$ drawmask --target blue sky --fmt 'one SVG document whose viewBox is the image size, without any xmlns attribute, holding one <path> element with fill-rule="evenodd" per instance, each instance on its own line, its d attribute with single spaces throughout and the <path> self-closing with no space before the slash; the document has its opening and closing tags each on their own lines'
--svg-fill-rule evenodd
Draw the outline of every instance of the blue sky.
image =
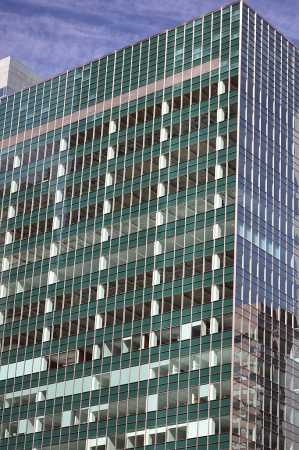
<svg viewBox="0 0 299 450">
<path fill-rule="evenodd" d="M 229 0 L 148 0 L 144 1 L 128 0 L 1 0 L 0 5 L 1 22 L 0 33 L 0 59 L 10 55 L 22 62 L 45 77 L 50 77 L 115 50 L 209 12 L 229 3 Z M 290 0 L 253 0 L 248 3 L 277 28 L 299 46 L 299 33 L 298 29 L 299 17 L 298 1 Z"/>
</svg>

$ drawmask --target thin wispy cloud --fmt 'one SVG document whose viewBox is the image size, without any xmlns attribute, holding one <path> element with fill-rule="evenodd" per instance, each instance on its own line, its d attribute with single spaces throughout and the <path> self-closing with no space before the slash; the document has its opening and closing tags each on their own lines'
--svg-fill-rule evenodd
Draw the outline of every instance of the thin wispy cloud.
<svg viewBox="0 0 299 450">
<path fill-rule="evenodd" d="M 0 39 L 0 59 L 10 55 L 16 58 L 45 77 L 49 77 L 123 47 L 211 11 L 224 5 L 223 0 L 178 0 L 149 0 L 145 2 L 134 0 L 110 0 L 109 2 L 101 0 L 85 0 L 84 2 L 77 0 L 10 0 L 10 2 L 1 2 L 0 7 L 1 18 Z M 293 1 L 282 2 L 278 0 L 260 2 L 254 0 L 249 4 L 293 41 L 299 45 L 298 24 L 299 14 Z"/>
</svg>

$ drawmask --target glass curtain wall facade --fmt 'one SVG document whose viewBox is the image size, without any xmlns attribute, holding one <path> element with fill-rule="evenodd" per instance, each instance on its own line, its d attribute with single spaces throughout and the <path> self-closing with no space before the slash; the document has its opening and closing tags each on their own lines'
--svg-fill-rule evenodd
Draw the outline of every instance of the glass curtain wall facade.
<svg viewBox="0 0 299 450">
<path fill-rule="evenodd" d="M 296 450 L 298 416 L 296 401 L 299 380 L 296 376 L 297 352 L 296 217 L 297 211 L 296 120 L 296 80 L 299 64 L 299 51 L 245 4 L 238 2 L 4 98 L 0 102 L 1 165 L 0 170 L 1 215 L 0 232 L 1 279 L 0 284 L 0 449 L 73 450 L 117 450 L 144 447 L 148 450 L 260 448 Z"/>
<path fill-rule="evenodd" d="M 233 389 L 234 415 L 232 425 L 233 435 L 233 448 L 248 448 L 249 442 L 254 441 L 253 447 L 292 450 L 299 448 L 299 423 L 298 396 L 299 380 L 298 337 L 298 198 L 299 150 L 298 120 L 299 98 L 299 50 L 289 41 L 244 3 L 242 14 L 240 125 L 238 165 L 238 195 L 235 312 L 234 385 Z"/>
<path fill-rule="evenodd" d="M 232 5 L 65 73 L 2 100 L 0 106 L 2 143 L 0 185 L 2 200 L 0 235 L 2 268 L 0 300 L 1 322 L 1 366 L 0 370 L 1 448 L 114 450 L 128 448 L 190 447 L 229 448 L 230 428 L 233 288 L 235 217 L 240 4 Z"/>
</svg>

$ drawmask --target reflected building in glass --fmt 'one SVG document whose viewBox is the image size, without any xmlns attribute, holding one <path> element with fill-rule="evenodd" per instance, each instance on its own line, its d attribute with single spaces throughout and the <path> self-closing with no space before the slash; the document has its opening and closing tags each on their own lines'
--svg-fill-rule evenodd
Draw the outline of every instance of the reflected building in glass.
<svg viewBox="0 0 299 450">
<path fill-rule="evenodd" d="M 1 268 L 0 293 L 0 449 L 65 450 L 150 450 L 199 449 L 208 450 L 250 449 L 297 450 L 299 446 L 299 366 L 297 293 L 299 96 L 299 49 L 245 3 L 237 2 L 6 97 L 0 100 L 0 190 L 1 194 L 0 253 Z"/>
</svg>

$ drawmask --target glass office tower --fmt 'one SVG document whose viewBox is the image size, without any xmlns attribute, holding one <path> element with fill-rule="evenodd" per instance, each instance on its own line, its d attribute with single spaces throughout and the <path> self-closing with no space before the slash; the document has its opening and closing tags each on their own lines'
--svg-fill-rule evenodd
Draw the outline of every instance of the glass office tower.
<svg viewBox="0 0 299 450">
<path fill-rule="evenodd" d="M 295 450 L 299 448 L 299 366 L 298 263 L 298 210 L 299 152 L 298 116 L 299 104 L 299 50 L 290 42 L 249 7 L 243 4 L 242 17 L 242 36 L 240 60 L 240 105 L 238 147 L 238 185 L 237 228 L 235 262 L 236 269 L 233 325 L 234 333 L 234 368 L 233 379 L 232 448 L 262 448 Z"/>
<path fill-rule="evenodd" d="M 0 235 L 1 269 L 0 292 L 0 449 L 67 450 L 150 450 L 201 449 L 205 450 L 254 449 L 299 450 L 299 360 L 297 310 L 297 215 L 298 165 L 299 49 L 241 1 L 230 5 L 1 99 L 0 106 L 1 163 L 0 170 L 1 211 Z"/>
</svg>

